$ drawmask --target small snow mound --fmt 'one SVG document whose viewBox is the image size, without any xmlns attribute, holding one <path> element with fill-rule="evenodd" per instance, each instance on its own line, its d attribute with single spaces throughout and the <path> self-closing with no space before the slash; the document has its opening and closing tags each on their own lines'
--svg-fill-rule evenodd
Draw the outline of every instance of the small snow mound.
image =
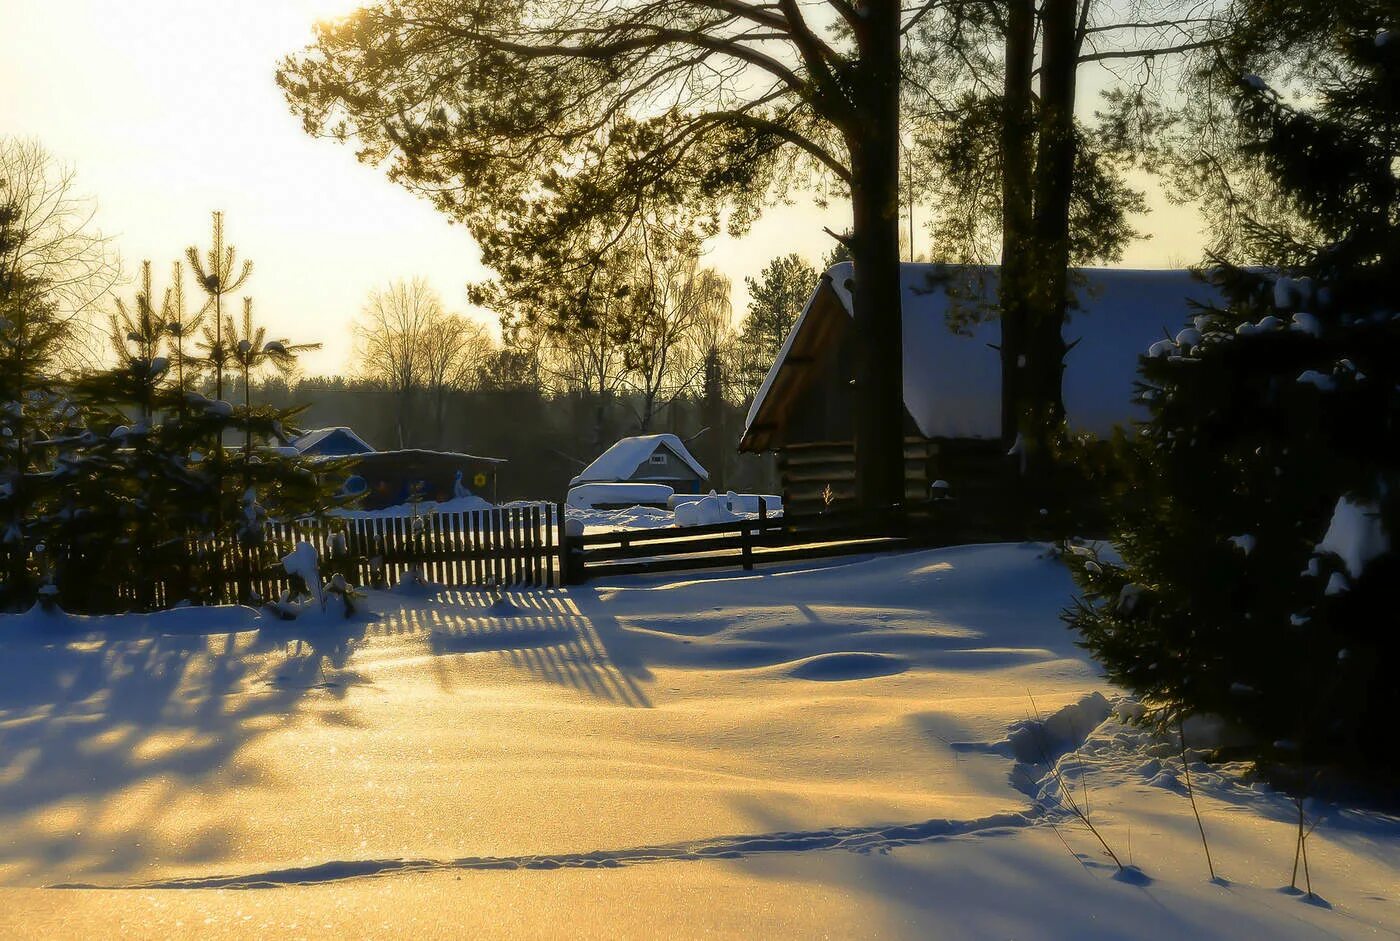
<svg viewBox="0 0 1400 941">
<path fill-rule="evenodd" d="M 1322 391 L 1329 391 L 1335 388 L 1336 383 L 1332 376 L 1316 370 L 1309 369 L 1302 372 L 1297 378 L 1298 383 L 1312 385 Z"/>
<path fill-rule="evenodd" d="M 1342 496 L 1337 503 L 1326 534 L 1316 546 L 1316 552 L 1332 552 L 1342 560 L 1351 579 L 1358 578 L 1371 560 L 1390 551 L 1390 542 L 1382 522 L 1379 506 L 1373 502 Z"/>
<path fill-rule="evenodd" d="M 678 525 L 685 526 L 693 526 L 732 522 L 738 518 L 728 507 L 727 497 L 718 496 L 714 492 L 693 502 L 678 504 L 675 509 L 675 518 Z"/>
<path fill-rule="evenodd" d="M 730 510 L 735 513 L 758 514 L 762 505 L 765 512 L 770 515 L 782 511 L 782 496 L 761 494 L 739 493 L 731 490 L 725 496 Z"/>
<path fill-rule="evenodd" d="M 1116 881 L 1135 886 L 1146 886 L 1152 884 L 1153 879 L 1135 865 L 1129 864 L 1118 870 L 1112 878 Z"/>
<path fill-rule="evenodd" d="M 409 569 L 402 574 L 394 586 L 389 589 L 391 593 L 409 597 L 424 597 L 433 595 L 444 589 L 444 585 L 428 580 L 416 569 Z"/>
<path fill-rule="evenodd" d="M 1079 747 L 1093 730 L 1109 717 L 1113 705 L 1100 692 L 1094 691 L 1076 702 L 1065 706 L 1047 717 L 1024 721 L 1013 727 L 1007 739 L 1013 755 L 1020 762 L 1033 765 L 1048 764 L 1060 755 Z"/>
<path fill-rule="evenodd" d="M 1315 337 L 1321 336 L 1322 330 L 1320 321 L 1315 315 L 1305 312 L 1293 313 L 1290 329 L 1294 331 L 1306 333 Z"/>
<path fill-rule="evenodd" d="M 1251 534 L 1246 534 L 1229 537 L 1229 541 L 1246 556 L 1250 555 L 1255 547 L 1256 543 L 1256 537 Z"/>
<path fill-rule="evenodd" d="M 486 615 L 496 617 L 512 617 L 528 613 L 503 594 L 493 601 L 485 610 Z"/>
<path fill-rule="evenodd" d="M 787 671 L 787 675 L 801 679 L 820 681 L 842 681 L 864 679 L 897 674 L 906 671 L 909 665 L 904 658 L 882 654 L 857 652 L 820 655 L 803 661 Z"/>
</svg>

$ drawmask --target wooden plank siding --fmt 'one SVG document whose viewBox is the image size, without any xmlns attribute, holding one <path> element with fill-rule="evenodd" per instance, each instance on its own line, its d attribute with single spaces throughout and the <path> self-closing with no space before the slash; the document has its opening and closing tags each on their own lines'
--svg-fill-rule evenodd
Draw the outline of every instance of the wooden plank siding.
<svg viewBox="0 0 1400 941">
<path fill-rule="evenodd" d="M 787 446 L 779 453 L 778 464 L 785 510 L 797 516 L 820 513 L 829 509 L 845 509 L 855 506 L 855 450 L 851 441 L 807 442 Z M 904 447 L 905 469 L 905 500 L 911 503 L 922 503 L 930 498 L 929 486 L 934 478 L 929 477 L 929 441 L 915 437 L 906 437 Z"/>
<path fill-rule="evenodd" d="M 905 438 L 905 500 L 910 503 L 921 503 L 932 496 L 949 495 L 965 505 L 985 505 L 1005 497 L 1013 465 L 1005 456 L 999 442 L 969 439 L 927 439 L 912 435 Z M 830 485 L 834 508 L 843 509 L 855 505 L 855 455 L 852 441 L 823 441 L 788 444 L 777 456 L 785 509 L 796 516 L 822 512 L 827 506 L 823 493 Z M 949 484 L 946 494 L 932 494 L 931 485 L 941 479 Z"/>
</svg>

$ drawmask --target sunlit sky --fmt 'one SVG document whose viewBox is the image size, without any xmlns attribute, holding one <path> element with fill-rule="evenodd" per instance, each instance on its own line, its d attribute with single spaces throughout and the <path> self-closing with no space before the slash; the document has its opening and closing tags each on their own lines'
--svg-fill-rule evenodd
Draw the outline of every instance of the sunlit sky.
<svg viewBox="0 0 1400 941">
<path fill-rule="evenodd" d="M 352 323 L 370 289 L 398 277 L 424 276 L 439 290 L 448 306 L 491 322 L 492 314 L 466 305 L 465 284 L 488 276 L 470 236 L 420 199 L 354 159 L 351 148 L 307 136 L 287 107 L 272 77 L 279 57 L 308 43 L 314 20 L 346 13 L 357 5 L 349 0 L 0 0 L 0 133 L 38 138 L 57 157 L 76 166 L 81 188 L 98 199 L 98 224 L 112 238 L 129 274 L 149 257 L 162 278 L 188 245 L 207 246 L 210 210 L 225 211 L 227 239 L 257 267 L 244 292 L 253 297 L 260 319 L 295 341 L 321 341 L 325 348 L 304 360 L 305 372 L 331 374 L 351 371 Z M 833 244 L 821 227 L 846 228 L 845 208 L 837 204 L 824 211 L 800 201 L 771 211 L 741 240 L 721 238 L 710 246 L 708 261 L 734 280 L 736 317 L 747 301 L 742 277 L 756 274 L 772 256 L 796 250 L 816 262 Z M 1155 236 L 1130 248 L 1124 264 L 1147 267 L 1194 262 L 1200 253 L 1199 223 L 1191 210 L 1169 205 L 1153 192 L 1153 212 L 1138 225 Z M 915 249 L 927 251 L 925 235 L 916 231 Z"/>
</svg>

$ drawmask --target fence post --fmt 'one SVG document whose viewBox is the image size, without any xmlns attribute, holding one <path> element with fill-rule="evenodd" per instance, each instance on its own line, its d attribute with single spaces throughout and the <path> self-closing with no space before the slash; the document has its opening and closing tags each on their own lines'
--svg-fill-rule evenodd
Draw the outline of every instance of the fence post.
<svg viewBox="0 0 1400 941">
<path fill-rule="evenodd" d="M 556 505 L 556 518 L 558 529 L 559 570 L 560 586 L 566 586 L 573 584 L 570 539 L 566 523 L 566 508 L 565 503 L 559 501 Z"/>
<path fill-rule="evenodd" d="M 741 536 L 741 554 L 742 566 L 745 571 L 752 571 L 753 567 L 751 529 L 746 523 L 740 532 Z"/>
</svg>

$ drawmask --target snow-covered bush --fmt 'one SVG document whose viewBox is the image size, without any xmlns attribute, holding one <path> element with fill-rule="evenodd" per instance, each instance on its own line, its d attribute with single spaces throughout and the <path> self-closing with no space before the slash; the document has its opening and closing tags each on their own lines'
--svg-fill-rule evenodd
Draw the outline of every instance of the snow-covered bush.
<svg viewBox="0 0 1400 941">
<path fill-rule="evenodd" d="M 343 574 L 336 573 L 329 578 L 322 588 L 322 607 L 327 614 L 338 613 L 347 619 L 358 613 L 360 602 L 365 598 L 365 594 L 348 581 Z"/>
<path fill-rule="evenodd" d="M 280 565 L 294 585 L 300 583 L 300 588 L 293 591 L 292 595 L 306 594 L 318 603 L 322 602 L 318 552 L 311 544 L 303 540 L 297 542 L 292 551 L 280 560 Z"/>
<path fill-rule="evenodd" d="M 1400 766 L 1393 730 L 1400 690 L 1391 672 L 1400 654 L 1400 556 L 1393 541 L 1400 533 L 1400 241 L 1396 235 L 1393 129 L 1400 125 L 1400 99 L 1379 92 L 1400 80 L 1400 45 L 1376 44 L 1366 31 L 1344 39 L 1345 62 L 1314 113 L 1296 111 L 1259 83 L 1241 82 L 1237 110 L 1260 166 L 1290 196 L 1304 239 L 1258 225 L 1251 254 L 1278 262 L 1270 270 L 1224 264 L 1212 274 L 1228 303 L 1198 313 L 1174 339 L 1155 344 L 1142 361 L 1140 390 L 1152 417 L 1124 449 L 1129 479 L 1112 503 L 1120 562 L 1074 547 L 1069 555 L 1085 594 L 1067 616 L 1114 680 L 1138 693 L 1162 717 L 1213 712 L 1252 732 L 1256 757 L 1273 762 L 1336 762 L 1357 770 L 1394 773 Z"/>
</svg>

